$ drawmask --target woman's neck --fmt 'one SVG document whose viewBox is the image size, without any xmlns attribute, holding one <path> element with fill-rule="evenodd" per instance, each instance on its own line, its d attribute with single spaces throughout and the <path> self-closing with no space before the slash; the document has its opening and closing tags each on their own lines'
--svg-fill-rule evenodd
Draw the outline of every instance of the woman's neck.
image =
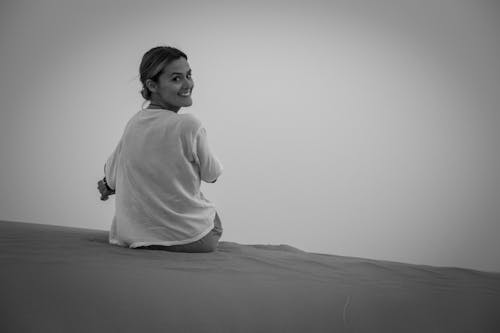
<svg viewBox="0 0 500 333">
<path fill-rule="evenodd" d="M 152 100 L 149 104 L 147 108 L 150 109 L 163 109 L 171 111 L 177 113 L 180 109 L 180 107 L 176 107 L 172 106 L 164 105 L 164 103 L 162 103 L 155 101 Z"/>
</svg>

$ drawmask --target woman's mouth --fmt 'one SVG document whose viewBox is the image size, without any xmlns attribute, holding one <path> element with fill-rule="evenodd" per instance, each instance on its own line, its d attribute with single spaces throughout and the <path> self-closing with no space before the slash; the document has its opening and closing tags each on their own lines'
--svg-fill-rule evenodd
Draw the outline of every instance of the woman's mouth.
<svg viewBox="0 0 500 333">
<path fill-rule="evenodd" d="M 187 91 L 178 93 L 179 96 L 184 97 L 189 97 L 191 94 L 191 90 Z"/>
</svg>

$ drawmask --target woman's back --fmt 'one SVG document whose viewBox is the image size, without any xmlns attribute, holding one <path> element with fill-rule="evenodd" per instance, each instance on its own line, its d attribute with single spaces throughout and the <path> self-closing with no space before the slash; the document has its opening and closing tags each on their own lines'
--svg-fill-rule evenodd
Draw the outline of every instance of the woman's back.
<svg viewBox="0 0 500 333">
<path fill-rule="evenodd" d="M 213 222 L 216 214 L 215 207 L 200 191 L 201 180 L 212 182 L 222 173 L 222 165 L 209 150 L 206 140 L 206 131 L 199 120 L 191 114 L 181 114 L 161 109 L 146 109 L 140 111 L 131 118 L 116 149 L 105 165 L 116 189 L 116 211 L 110 235 L 110 243 L 134 247 L 152 245 L 173 245 L 190 243 L 205 236 L 214 226 Z"/>
</svg>

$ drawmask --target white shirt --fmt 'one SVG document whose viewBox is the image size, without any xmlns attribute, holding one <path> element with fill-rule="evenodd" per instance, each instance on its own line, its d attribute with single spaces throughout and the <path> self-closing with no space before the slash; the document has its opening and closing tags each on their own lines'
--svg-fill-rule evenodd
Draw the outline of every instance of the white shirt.
<svg viewBox="0 0 500 333">
<path fill-rule="evenodd" d="M 116 191 L 115 210 L 109 237 L 109 243 L 133 248 L 150 245 L 173 245 L 190 243 L 202 238 L 214 227 L 215 207 L 200 191 L 201 180 L 212 183 L 222 174 L 223 166 L 211 152 L 208 145 L 206 131 L 202 124 L 194 115 L 187 113 L 181 114 L 161 109 L 142 109 L 130 119 L 116 148 L 105 164 L 105 174 L 108 185 Z"/>
</svg>

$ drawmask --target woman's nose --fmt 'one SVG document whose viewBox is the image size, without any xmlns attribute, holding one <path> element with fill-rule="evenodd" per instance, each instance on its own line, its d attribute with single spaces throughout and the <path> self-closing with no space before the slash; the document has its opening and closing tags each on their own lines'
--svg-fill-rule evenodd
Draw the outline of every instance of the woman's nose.
<svg viewBox="0 0 500 333">
<path fill-rule="evenodd" d="M 185 79 L 183 83 L 183 88 L 192 89 L 194 87 L 194 83 L 192 79 Z"/>
</svg>

